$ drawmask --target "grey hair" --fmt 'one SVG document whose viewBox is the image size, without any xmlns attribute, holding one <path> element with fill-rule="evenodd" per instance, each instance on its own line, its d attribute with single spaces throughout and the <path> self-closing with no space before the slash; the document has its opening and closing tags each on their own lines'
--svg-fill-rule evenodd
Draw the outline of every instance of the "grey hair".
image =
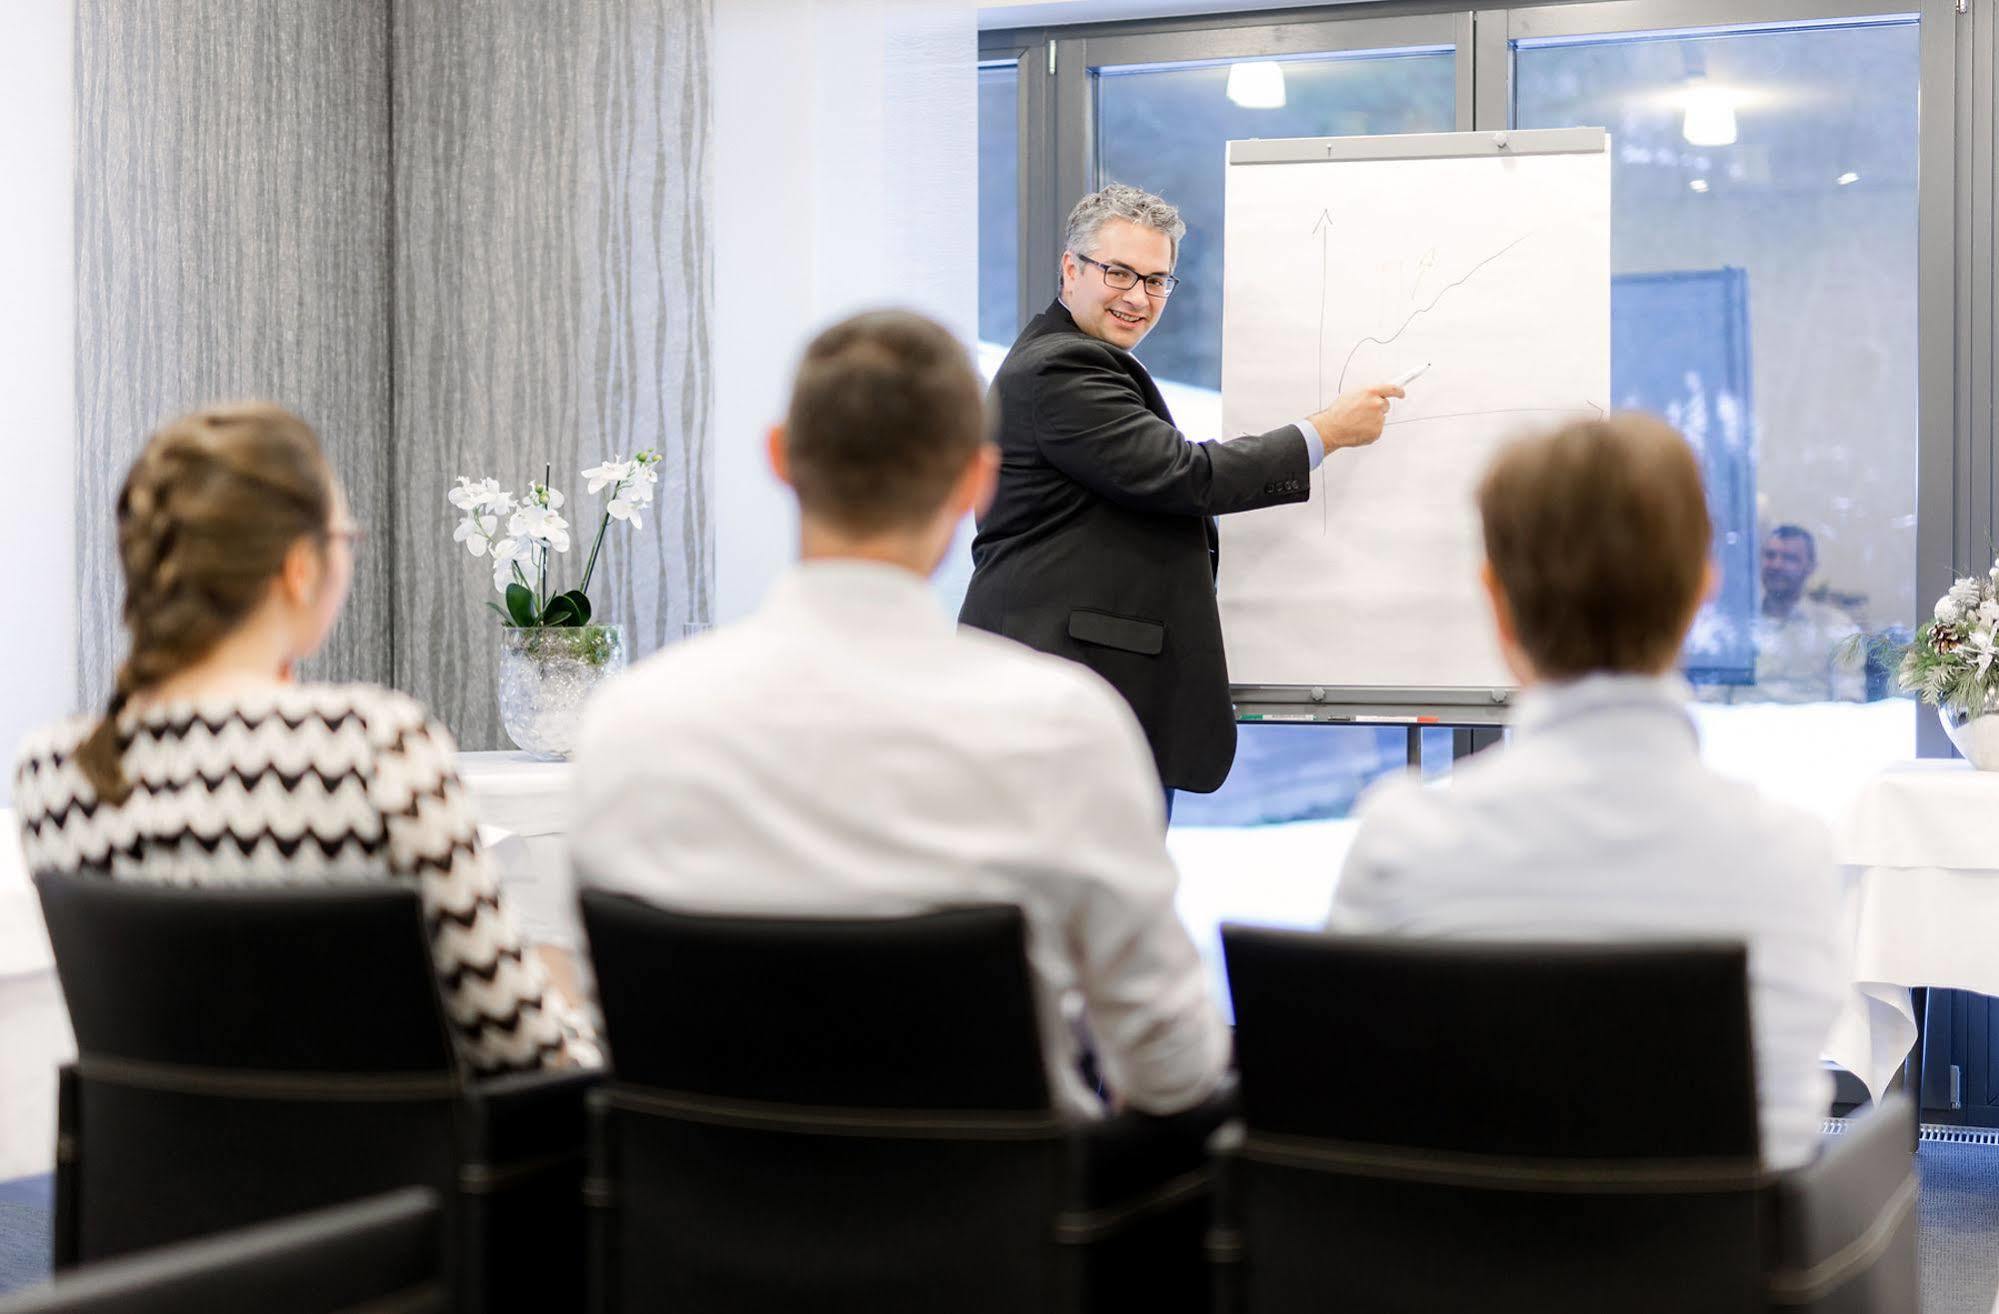
<svg viewBox="0 0 1999 1314">
<path fill-rule="evenodd" d="M 1164 233 L 1170 240 L 1173 261 L 1177 266 L 1178 245 L 1187 230 L 1177 208 L 1159 197 L 1134 186 L 1113 182 L 1079 200 L 1068 216 L 1065 234 L 1065 250 L 1086 256 L 1093 252 L 1102 226 L 1109 220 L 1121 219 Z"/>
</svg>

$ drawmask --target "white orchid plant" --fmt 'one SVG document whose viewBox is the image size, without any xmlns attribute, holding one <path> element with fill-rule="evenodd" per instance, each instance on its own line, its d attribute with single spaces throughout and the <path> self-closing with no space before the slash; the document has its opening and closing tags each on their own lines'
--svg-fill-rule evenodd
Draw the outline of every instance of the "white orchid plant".
<svg viewBox="0 0 1999 1314">
<path fill-rule="evenodd" d="M 1961 721 L 1999 708 L 1999 585 L 1999 559 L 1983 576 L 1959 578 L 1937 602 L 1931 617 L 1916 630 L 1913 642 L 1890 649 L 1901 657 L 1896 676 L 1901 687 Z"/>
<path fill-rule="evenodd" d="M 571 589 L 550 593 L 551 557 L 568 553 L 572 545 L 571 526 L 562 513 L 567 499 L 544 478 L 518 493 L 502 489 L 497 479 L 460 477 L 446 498 L 462 514 L 453 537 L 475 558 L 490 558 L 494 588 L 503 595 L 504 605 L 488 603 L 509 627 L 532 628 L 589 626 L 593 612 L 588 592 L 606 535 L 614 519 L 637 529 L 653 500 L 660 453 L 643 449 L 627 459 L 613 459 L 581 472 L 591 495 L 609 492 L 579 584 Z"/>
</svg>

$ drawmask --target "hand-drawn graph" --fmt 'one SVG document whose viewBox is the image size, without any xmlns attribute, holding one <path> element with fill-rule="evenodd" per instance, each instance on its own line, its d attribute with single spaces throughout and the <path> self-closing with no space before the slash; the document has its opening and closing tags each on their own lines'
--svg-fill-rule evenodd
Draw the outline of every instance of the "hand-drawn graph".
<svg viewBox="0 0 1999 1314">
<path fill-rule="evenodd" d="M 1467 286 L 1489 266 L 1509 256 L 1534 237 L 1534 233 L 1523 234 L 1476 261 L 1467 270 L 1427 298 L 1419 300 L 1421 273 L 1410 290 L 1406 314 L 1395 329 L 1358 339 L 1344 354 L 1330 393 L 1325 389 L 1324 372 L 1329 346 L 1326 336 L 1327 300 L 1335 293 L 1330 282 L 1330 246 L 1333 239 L 1333 216 L 1322 208 L 1311 232 L 1321 240 L 1319 338 L 1316 356 L 1319 379 L 1317 406 L 1328 405 L 1351 385 L 1363 386 L 1380 380 L 1356 378 L 1352 365 L 1365 347 L 1388 347 L 1400 341 L 1451 294 Z M 1585 401 L 1573 406 L 1494 406 L 1471 410 L 1421 414 L 1387 421 L 1384 428 L 1453 420 L 1482 419 L 1504 416 L 1557 416 L 1584 409 L 1602 416 L 1604 407 Z M 1439 253 L 1433 246 L 1419 260 L 1419 270 L 1430 271 L 1436 268 Z M 1322 535 L 1330 533 L 1330 499 L 1321 498 Z"/>
<path fill-rule="evenodd" d="M 1472 493 L 1494 448 L 1518 431 L 1604 410 L 1609 400 L 1608 164 L 1597 133 L 1594 149 L 1496 156 L 1485 133 L 1451 137 L 1403 139 L 1429 148 L 1400 156 L 1378 144 L 1352 147 L 1388 158 L 1327 158 L 1342 142 L 1301 143 L 1293 161 L 1230 164 L 1225 242 L 1223 405 L 1225 432 L 1263 432 L 1317 410 L 1348 389 L 1387 381 L 1418 364 L 1430 365 L 1392 408 L 1382 438 L 1370 447 L 1332 452 L 1317 472 L 1311 502 L 1224 517 L 1219 589 L 1232 680 L 1239 685 L 1394 690 L 1488 690 L 1509 684 L 1476 582 L 1481 551 Z M 1264 159 L 1291 143 L 1256 143 Z"/>
</svg>

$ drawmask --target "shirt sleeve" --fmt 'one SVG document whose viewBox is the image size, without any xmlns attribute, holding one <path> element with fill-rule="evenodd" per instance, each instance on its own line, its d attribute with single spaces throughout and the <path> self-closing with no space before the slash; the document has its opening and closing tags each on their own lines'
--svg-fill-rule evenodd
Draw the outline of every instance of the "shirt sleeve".
<svg viewBox="0 0 1999 1314">
<path fill-rule="evenodd" d="M 1093 738 L 1076 756 L 1077 770 L 1059 786 L 1067 806 L 1052 810 L 1050 843 L 1066 854 L 1081 892 L 1068 927 L 1085 1014 L 1106 1083 L 1124 1105 L 1160 1116 L 1192 1108 L 1215 1091 L 1227 1073 L 1230 1049 L 1229 1033 L 1212 998 L 1198 952 L 1176 911 L 1177 873 L 1165 848 L 1163 798 L 1151 757 L 1135 719 L 1110 690 L 1088 689 L 1093 696 L 1073 721 Z"/>
<path fill-rule="evenodd" d="M 526 952 L 477 835 L 476 820 L 455 766 L 456 750 L 448 731 L 418 715 L 401 724 L 376 759 L 374 789 L 384 820 L 391 873 L 417 880 L 446 1011 L 470 1065 L 480 1073 L 599 1063 L 601 1059 L 581 1016 L 557 1007 L 539 963 Z"/>
<path fill-rule="evenodd" d="M 1323 462 L 1326 452 L 1324 444 L 1316 429 L 1307 421 L 1302 420 L 1293 423 L 1306 445 L 1308 471 L 1315 471 Z"/>
</svg>

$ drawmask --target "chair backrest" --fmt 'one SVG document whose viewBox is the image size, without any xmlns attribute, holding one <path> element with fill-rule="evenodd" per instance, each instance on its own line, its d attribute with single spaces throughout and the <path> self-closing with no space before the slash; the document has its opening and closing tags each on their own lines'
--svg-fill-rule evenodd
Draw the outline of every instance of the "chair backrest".
<svg viewBox="0 0 1999 1314">
<path fill-rule="evenodd" d="M 1066 1179 L 1065 1130 L 1051 1109 L 1019 910 L 969 907 L 908 918 L 806 920 L 697 916 L 592 890 L 581 898 L 614 1076 L 598 1097 L 592 1160 L 593 1276 L 598 1310 L 725 1309 L 737 1313 L 946 1309 L 962 1314 L 1062 1311 L 1074 1294 L 1074 1271 L 1053 1238 Z"/>
<path fill-rule="evenodd" d="M 269 1072 L 449 1073 L 456 1062 L 438 997 L 418 894 L 413 887 L 393 884 L 175 887 L 82 874 L 45 872 L 35 877 L 79 1051 L 86 1058 Z"/>
<path fill-rule="evenodd" d="M 67 1266 L 236 1228 L 407 1185 L 454 1186 L 465 1079 L 445 1023 L 416 890 L 398 885 L 168 888 L 92 875 L 41 873 L 36 879 L 79 1054 L 63 1083 L 57 1169 L 57 1264 Z"/>
<path fill-rule="evenodd" d="M 0 1314 L 360 1314 L 393 1310 L 400 1314 L 441 1314 L 450 1307 L 443 1275 L 443 1235 L 438 1196 L 427 1189 L 410 1189 L 88 1267 L 58 1278 L 55 1283 L 0 1300 Z"/>
<path fill-rule="evenodd" d="M 1473 1307 L 1489 1312 L 1759 1310 L 1765 1239 L 1759 1228 L 1768 1182 L 1760 1167 L 1744 949 L 1740 944 L 1523 945 L 1371 939 L 1227 926 L 1222 933 L 1235 1009 L 1243 1120 L 1223 1181 L 1219 1254 L 1229 1256 L 1248 1311 L 1299 1311 L 1335 1288 L 1350 1312 Z"/>
<path fill-rule="evenodd" d="M 601 891 L 585 891 L 581 902 L 617 1081 L 695 1094 L 805 1106 L 1046 1111 L 1049 1099 L 1020 911 L 1013 907 L 967 907 L 908 917 L 860 919 L 783 919 L 688 915 Z"/>
<path fill-rule="evenodd" d="M 1757 1115 L 1743 945 L 1718 942 L 1599 945 L 1436 942 L 1337 936 L 1230 925 L 1221 931 L 1236 1019 L 1236 1049 L 1245 1122 L 1269 1133 L 1490 1154 L 1551 1155 L 1572 1158 L 1756 1157 Z"/>
</svg>

